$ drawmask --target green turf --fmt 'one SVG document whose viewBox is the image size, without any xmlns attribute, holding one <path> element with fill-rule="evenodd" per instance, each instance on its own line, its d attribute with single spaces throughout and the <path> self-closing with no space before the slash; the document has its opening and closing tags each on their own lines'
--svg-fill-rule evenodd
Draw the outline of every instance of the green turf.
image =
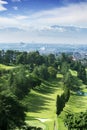
<svg viewBox="0 0 87 130">
<path fill-rule="evenodd" d="M 69 69 L 70 73 L 71 71 L 72 76 L 76 76 L 77 78 L 77 71 L 76 71 Z"/>
<path fill-rule="evenodd" d="M 57 78 L 63 78 L 63 75 L 61 74 L 57 74 Z"/>
<path fill-rule="evenodd" d="M 2 69 L 7 70 L 9 70 L 14 68 L 14 66 L 9 66 L 2 64 L 0 64 L 0 70 L 4 70 Z"/>
<path fill-rule="evenodd" d="M 31 91 L 28 96 L 27 95 L 24 101 L 25 105 L 29 108 L 28 109 L 26 120 L 30 124 L 31 121 L 33 126 L 34 125 L 36 124 L 37 127 L 37 123 L 35 122 L 39 121 L 41 123 L 40 126 L 41 126 L 41 128 L 44 123 L 45 130 L 53 130 L 54 128 L 54 123 L 56 123 L 56 127 L 58 127 L 57 121 L 56 110 L 56 99 L 57 95 L 62 93 L 62 89 L 61 89 L 62 87 L 60 82 L 59 84 L 57 80 L 50 83 L 48 82 L 43 82 L 39 88 L 38 86 L 34 89 L 36 90 L 31 90 Z"/>
<path fill-rule="evenodd" d="M 64 126 L 63 117 L 62 119 L 60 115 L 58 118 L 58 130 L 66 130 L 68 129 Z"/>
</svg>

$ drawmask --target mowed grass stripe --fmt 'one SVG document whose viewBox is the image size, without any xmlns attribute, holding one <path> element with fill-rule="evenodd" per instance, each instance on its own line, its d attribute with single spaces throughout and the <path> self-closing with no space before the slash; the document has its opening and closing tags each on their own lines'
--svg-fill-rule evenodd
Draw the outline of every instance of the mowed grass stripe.
<svg viewBox="0 0 87 130">
<path fill-rule="evenodd" d="M 69 111 L 76 113 L 77 112 L 81 112 L 86 110 L 87 108 L 87 96 L 81 96 L 75 95 L 71 95 L 70 99 L 65 108 L 66 110 L 68 105 L 69 108 L 67 108 L 71 110 Z"/>
<path fill-rule="evenodd" d="M 24 101 L 25 105 L 29 108 L 29 112 L 27 114 L 27 118 L 26 118 L 28 122 L 32 122 L 32 126 L 33 125 L 37 124 L 34 122 L 39 121 L 46 126 L 45 130 L 53 130 L 54 128 L 54 121 L 58 122 L 55 120 L 57 119 L 56 112 L 56 100 L 58 93 L 60 96 L 61 92 L 62 94 L 61 83 L 58 83 L 57 79 L 56 81 L 50 83 L 48 82 L 41 83 L 43 84 L 39 87 L 35 88 L 35 90 L 31 90 L 31 91 L 28 96 L 27 95 Z M 42 122 L 41 119 L 46 119 L 46 121 Z"/>
<path fill-rule="evenodd" d="M 4 69 L 5 70 L 9 70 L 15 68 L 14 66 L 9 66 L 2 64 L 0 64 L 0 69 L 3 70 Z"/>
</svg>

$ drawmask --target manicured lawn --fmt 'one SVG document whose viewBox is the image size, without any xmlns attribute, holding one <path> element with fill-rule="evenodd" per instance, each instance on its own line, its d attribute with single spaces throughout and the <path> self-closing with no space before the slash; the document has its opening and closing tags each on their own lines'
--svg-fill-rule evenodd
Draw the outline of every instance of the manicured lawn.
<svg viewBox="0 0 87 130">
<path fill-rule="evenodd" d="M 9 66 L 1 64 L 0 65 L 0 70 L 4 70 L 2 69 L 7 70 L 9 70 L 14 68 L 14 66 Z"/>
<path fill-rule="evenodd" d="M 67 130 L 67 129 L 64 125 L 63 119 L 62 119 L 60 115 L 58 118 L 58 130 Z"/>
<path fill-rule="evenodd" d="M 56 127 L 58 127 L 57 121 L 56 110 L 56 99 L 57 95 L 62 93 L 62 84 L 60 83 L 56 80 L 57 81 L 49 82 L 51 83 L 47 82 L 42 83 L 40 87 L 37 86 L 35 89 L 36 90 L 31 90 L 31 91 L 28 96 L 27 95 L 24 101 L 25 104 L 28 108 L 29 112 L 26 113 L 27 117 L 26 116 L 26 121 L 30 124 L 35 125 L 35 123 L 37 127 L 37 123 L 36 123 L 37 121 L 42 128 L 42 124 L 45 130 L 53 130 L 54 128 L 54 122 L 56 123 Z"/>
<path fill-rule="evenodd" d="M 63 75 L 61 74 L 57 74 L 57 78 L 63 78 Z"/>
<path fill-rule="evenodd" d="M 68 70 L 71 72 L 72 76 L 76 76 L 77 78 L 77 71 L 71 70 L 72 69 Z"/>
</svg>

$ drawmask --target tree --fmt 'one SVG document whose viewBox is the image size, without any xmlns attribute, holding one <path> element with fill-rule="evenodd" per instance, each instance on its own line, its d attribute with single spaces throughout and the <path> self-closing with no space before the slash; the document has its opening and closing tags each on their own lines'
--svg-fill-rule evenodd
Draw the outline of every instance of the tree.
<svg viewBox="0 0 87 130">
<path fill-rule="evenodd" d="M 64 83 L 66 86 L 67 87 L 72 90 L 79 90 L 80 87 L 78 87 L 82 84 L 81 83 L 78 78 L 79 77 L 74 76 L 69 72 L 67 72 L 65 76 L 64 74 L 64 79 L 63 77 Z"/>
<path fill-rule="evenodd" d="M 67 72 L 65 75 L 63 81 L 64 79 L 64 84 L 69 88 L 73 87 L 72 86 L 72 76 L 70 72 Z"/>
<path fill-rule="evenodd" d="M 1 94 L 0 92 L 0 130 L 14 130 L 16 127 L 21 128 L 22 125 L 24 125 L 25 117 L 25 112 L 24 114 L 25 109 L 21 103 L 19 103 L 19 102 L 15 96 L 9 94 L 8 96 L 5 92 L 5 94 Z"/>
<path fill-rule="evenodd" d="M 4 63 L 7 64 L 13 63 L 14 57 L 14 51 L 12 50 L 8 50 L 5 52 L 4 59 Z"/>
<path fill-rule="evenodd" d="M 70 92 L 68 88 L 66 86 L 64 90 L 64 92 L 60 95 L 61 96 L 57 95 L 56 107 L 57 109 L 56 114 L 59 115 L 65 106 L 65 103 L 69 100 L 70 94 Z"/>
<path fill-rule="evenodd" d="M 85 67 L 81 65 L 78 70 L 78 77 L 84 82 L 82 83 L 86 83 L 86 72 Z"/>
<path fill-rule="evenodd" d="M 48 65 L 50 65 L 54 64 L 55 60 L 55 55 L 53 54 L 49 54 L 48 57 Z"/>
<path fill-rule="evenodd" d="M 9 77 L 9 81 L 8 82 L 10 86 L 10 88 L 13 93 L 14 94 L 20 99 L 24 97 L 29 91 L 30 87 L 29 81 L 27 80 L 29 80 L 27 76 L 26 75 L 25 68 L 24 67 L 20 67 L 19 71 L 18 68 L 15 73 L 16 74 L 12 73 L 10 74 Z"/>
<path fill-rule="evenodd" d="M 36 52 L 32 52 L 28 53 L 27 58 L 27 63 L 29 64 L 38 65 L 42 65 L 44 61 L 44 60 L 43 56 L 40 55 L 38 51 L 34 51 Z"/>
<path fill-rule="evenodd" d="M 64 97 L 66 102 L 67 102 L 70 96 L 70 91 L 68 87 L 64 87 Z"/>
<path fill-rule="evenodd" d="M 56 107 L 57 108 L 56 113 L 58 116 L 60 114 L 62 110 L 61 105 L 61 98 L 58 94 L 57 96 Z"/>
<path fill-rule="evenodd" d="M 18 56 L 17 54 L 16 63 L 19 64 L 26 64 L 27 62 L 27 57 L 26 59 L 27 55 L 27 52 L 21 52 Z"/>
<path fill-rule="evenodd" d="M 8 82 L 9 89 L 11 90 L 14 95 L 15 95 L 20 99 L 24 98 L 24 96 L 28 94 L 31 88 L 35 88 L 34 87 L 41 84 L 41 80 L 33 74 L 29 73 L 29 70 L 26 69 L 25 66 L 21 66 L 20 68 L 15 69 L 15 70 L 10 72 Z"/>
<path fill-rule="evenodd" d="M 0 63 L 4 62 L 3 61 L 2 55 L 2 51 L 0 49 Z"/>
<path fill-rule="evenodd" d="M 40 65 L 38 68 L 37 65 L 34 69 L 33 73 L 40 78 L 47 80 L 49 77 L 48 69 L 46 65 L 42 64 L 44 65 Z"/>
<path fill-rule="evenodd" d="M 62 75 L 63 74 L 64 75 L 68 72 L 69 68 L 69 64 L 66 62 L 62 62 L 60 67 Z"/>
<path fill-rule="evenodd" d="M 54 67 L 50 66 L 48 68 L 48 72 L 51 78 L 55 78 L 57 73 L 57 71 Z"/>
<path fill-rule="evenodd" d="M 87 130 L 87 111 L 85 112 L 81 112 L 76 114 L 70 113 L 66 114 L 64 122 L 65 126 L 68 127 L 68 130 Z"/>
</svg>

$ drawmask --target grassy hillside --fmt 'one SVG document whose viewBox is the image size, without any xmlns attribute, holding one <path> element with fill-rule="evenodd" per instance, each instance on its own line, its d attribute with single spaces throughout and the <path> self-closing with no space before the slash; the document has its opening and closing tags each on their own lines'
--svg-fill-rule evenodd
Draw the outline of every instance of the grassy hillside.
<svg viewBox="0 0 87 130">
<path fill-rule="evenodd" d="M 56 99 L 57 95 L 62 93 L 62 84 L 60 83 L 56 80 L 56 81 L 47 82 L 43 82 L 39 88 L 38 86 L 34 89 L 36 90 L 31 90 L 31 91 L 28 96 L 27 95 L 24 101 L 25 104 L 28 108 L 29 112 L 27 114 L 26 122 L 32 126 L 39 126 L 43 128 L 45 129 L 43 130 L 52 130 L 54 129 L 54 125 L 55 123 L 55 127 L 58 128 L 57 118 L 56 113 Z"/>
<path fill-rule="evenodd" d="M 14 66 L 9 66 L 1 64 L 0 65 L 0 70 L 9 70 L 14 68 Z"/>
</svg>

